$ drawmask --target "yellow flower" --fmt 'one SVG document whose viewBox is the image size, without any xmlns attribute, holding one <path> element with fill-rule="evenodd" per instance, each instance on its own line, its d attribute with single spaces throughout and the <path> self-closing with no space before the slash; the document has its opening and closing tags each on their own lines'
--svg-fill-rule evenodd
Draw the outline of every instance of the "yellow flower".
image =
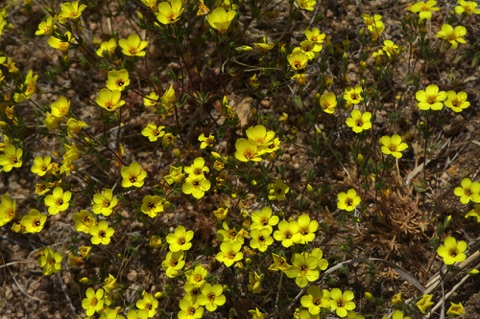
<svg viewBox="0 0 480 319">
<path fill-rule="evenodd" d="M 226 298 L 223 294 L 223 289 L 222 285 L 218 284 L 210 285 L 209 283 L 205 283 L 201 289 L 201 294 L 198 298 L 199 305 L 204 306 L 209 312 L 214 312 L 218 306 L 222 306 L 226 302 Z"/>
<path fill-rule="evenodd" d="M 359 104 L 362 100 L 363 102 L 363 98 L 362 96 L 363 90 L 361 86 L 358 86 L 354 88 L 352 87 L 347 87 L 345 90 L 344 96 L 343 97 L 344 99 L 347 103 L 347 105 L 354 105 Z"/>
<path fill-rule="evenodd" d="M 108 111 L 113 111 L 117 109 L 125 104 L 125 100 L 121 100 L 121 92 L 118 90 L 113 90 L 113 91 L 107 88 L 102 88 L 104 89 L 101 89 L 95 101 L 98 105 Z"/>
<path fill-rule="evenodd" d="M 185 254 L 184 251 L 180 250 L 181 251 L 173 252 L 169 251 L 166 256 L 164 261 L 162 263 L 162 268 L 166 271 L 166 275 L 170 278 L 174 278 L 179 275 L 182 268 L 184 267 L 185 263 L 184 258 Z"/>
<path fill-rule="evenodd" d="M 206 191 L 210 189 L 211 185 L 210 181 L 202 174 L 203 175 L 191 175 L 186 178 L 184 184 L 182 184 L 182 192 L 185 194 L 191 194 L 197 199 L 199 199 L 203 197 Z"/>
<path fill-rule="evenodd" d="M 210 9 L 204 4 L 204 0 L 199 0 L 198 10 L 197 12 L 197 16 L 203 16 L 209 13 Z"/>
<path fill-rule="evenodd" d="M 367 27 L 367 29 L 370 33 L 373 41 L 376 41 L 384 30 L 385 26 L 383 22 L 382 21 L 382 16 L 378 14 L 373 14 L 375 15 L 371 16 L 367 14 L 362 14 L 361 16 L 364 22 Z"/>
<path fill-rule="evenodd" d="M 278 229 L 274 233 L 274 239 L 281 242 L 282 246 L 287 248 L 300 241 L 301 239 L 301 235 L 299 232 L 299 225 L 297 221 L 293 221 L 289 222 L 285 220 L 281 220 L 278 225 Z"/>
<path fill-rule="evenodd" d="M 297 285 L 301 288 L 305 287 L 309 282 L 316 281 L 319 277 L 319 271 L 317 270 L 318 262 L 317 258 L 307 253 L 300 253 L 302 254 L 295 253 L 292 258 L 292 265 L 287 268 L 285 275 L 289 278 L 294 278 Z"/>
<path fill-rule="evenodd" d="M 402 293 L 400 292 L 396 294 L 392 297 L 392 304 L 399 304 L 403 302 Z"/>
<path fill-rule="evenodd" d="M 207 21 L 212 28 L 220 32 L 220 33 L 224 33 L 227 31 L 237 12 L 235 10 L 231 10 L 227 11 L 222 7 L 215 8 L 212 12 L 207 15 Z"/>
<path fill-rule="evenodd" d="M 465 314 L 465 310 L 462 304 L 463 303 L 454 304 L 456 303 L 451 302 L 451 304 L 448 310 L 447 311 L 447 315 L 460 315 Z"/>
<path fill-rule="evenodd" d="M 322 45 L 310 40 L 303 40 L 300 44 L 300 48 L 302 52 L 303 52 L 307 55 L 309 60 L 311 60 L 318 57 L 323 47 Z"/>
<path fill-rule="evenodd" d="M 424 2 L 421 1 L 414 4 L 408 8 L 408 10 L 414 13 L 418 13 L 419 15 L 420 21 L 424 20 L 425 19 L 429 20 L 432 16 L 432 12 L 438 11 L 441 9 L 438 7 L 434 7 L 437 3 L 437 1 L 431 0 Z"/>
<path fill-rule="evenodd" d="M 347 193 L 343 192 L 339 193 L 337 196 L 338 198 L 337 207 L 342 210 L 348 211 L 352 211 L 360 204 L 361 200 L 360 196 L 358 196 L 354 188 L 347 190 Z"/>
<path fill-rule="evenodd" d="M 178 313 L 178 319 L 195 319 L 202 318 L 204 313 L 204 308 L 199 306 L 198 304 L 194 304 L 191 300 L 188 300 L 184 298 L 184 299 L 180 300 L 179 305 L 180 310 Z"/>
<path fill-rule="evenodd" d="M 51 114 L 57 118 L 62 118 L 67 115 L 70 109 L 70 101 L 65 97 L 64 96 L 60 96 L 58 100 L 50 104 L 51 110 Z"/>
<path fill-rule="evenodd" d="M 96 52 L 97 56 L 102 57 L 105 55 L 113 55 L 117 45 L 115 38 L 110 38 L 108 41 L 104 41 L 100 43 L 100 47 L 98 48 Z"/>
<path fill-rule="evenodd" d="M 316 4 L 316 0 L 297 0 L 297 3 L 300 8 L 309 11 L 313 11 Z"/>
<path fill-rule="evenodd" d="M 123 91 L 130 83 L 129 74 L 127 70 L 126 69 L 122 69 L 118 71 L 114 70 L 108 72 L 108 78 L 106 83 L 106 87 L 111 90 L 116 90 Z"/>
<path fill-rule="evenodd" d="M 460 15 L 465 14 L 465 15 L 474 14 L 480 14 L 480 9 L 476 8 L 478 4 L 474 1 L 472 1 L 458 0 L 458 6 L 455 7 L 455 12 Z"/>
<path fill-rule="evenodd" d="M 286 195 L 289 191 L 289 189 L 288 185 L 283 182 L 282 180 L 278 179 L 276 179 L 275 183 L 267 185 L 268 192 L 268 196 L 269 200 L 275 200 L 282 201 L 286 199 Z"/>
<path fill-rule="evenodd" d="M 151 195 L 147 195 L 143 198 L 142 202 L 141 211 L 145 214 L 152 218 L 156 217 L 159 213 L 164 211 L 163 200 L 160 196 L 156 195 L 152 196 Z"/>
<path fill-rule="evenodd" d="M 158 126 L 158 127 L 154 124 L 152 123 L 148 123 L 146 127 L 141 131 L 141 134 L 149 139 L 150 142 L 154 142 L 158 140 L 158 138 L 163 137 L 165 133 L 163 130 L 166 126 Z"/>
<path fill-rule="evenodd" d="M 25 231 L 25 233 L 35 233 L 39 232 L 43 229 L 47 216 L 42 214 L 37 210 L 35 209 L 31 209 L 28 214 L 28 215 L 23 216 L 21 220 L 20 219 L 20 224 L 24 227 Z"/>
<path fill-rule="evenodd" d="M 380 140 L 381 145 L 382 143 L 381 150 L 382 152 L 387 155 L 391 155 L 395 157 L 395 158 L 399 158 L 403 157 L 401 152 L 408 148 L 407 144 L 403 142 L 401 136 L 395 134 L 390 137 L 391 136 L 382 136 Z"/>
<path fill-rule="evenodd" d="M 258 249 L 261 253 L 262 252 L 266 251 L 269 246 L 273 243 L 274 239 L 270 236 L 271 232 L 272 231 L 267 228 L 264 228 L 260 229 L 252 229 L 250 235 L 251 235 L 250 246 L 250 247 L 254 249 Z"/>
<path fill-rule="evenodd" d="M 270 265 L 268 269 L 274 271 L 280 271 L 284 272 L 290 266 L 285 258 L 276 254 L 272 253 L 273 263 L 274 264 Z"/>
<path fill-rule="evenodd" d="M 86 291 L 86 296 L 87 297 L 82 300 L 82 307 L 85 311 L 87 316 L 93 316 L 95 312 L 100 312 L 104 307 L 104 293 L 105 291 L 101 288 L 99 288 L 96 292 L 93 288 L 89 287 Z"/>
<path fill-rule="evenodd" d="M 313 241 L 315 237 L 315 232 L 317 231 L 319 223 L 315 220 L 311 220 L 309 216 L 307 214 L 303 214 L 298 217 L 297 221 L 299 226 L 299 228 L 298 232 L 301 236 L 299 241 L 301 244 L 305 244 Z"/>
<path fill-rule="evenodd" d="M 91 241 L 92 244 L 97 245 L 101 244 L 103 245 L 107 245 L 109 244 L 114 233 L 114 228 L 110 227 L 109 226 L 107 222 L 108 221 L 103 220 L 98 223 L 98 224 L 94 226 L 90 229 Z"/>
<path fill-rule="evenodd" d="M 440 91 L 438 86 L 434 84 L 430 84 L 432 85 L 427 86 L 426 90 L 420 90 L 416 92 L 417 106 L 422 110 L 440 110 L 444 107 L 442 102 L 447 98 L 447 93 L 444 91 Z"/>
<path fill-rule="evenodd" d="M 81 232 L 89 234 L 91 229 L 96 225 L 96 221 L 95 216 L 86 210 L 80 210 L 80 211 L 73 214 L 72 218 L 75 223 L 75 230 Z"/>
<path fill-rule="evenodd" d="M 118 43 L 119 45 L 122 49 L 122 53 L 127 56 L 136 56 L 141 57 L 146 55 L 146 51 L 142 51 L 147 47 L 149 41 L 141 40 L 140 37 L 136 34 L 131 34 L 125 39 L 126 38 L 121 38 Z"/>
<path fill-rule="evenodd" d="M 23 154 L 23 152 L 21 148 L 15 148 L 12 144 L 8 144 L 5 148 L 4 150 L 4 154 L 0 154 L 0 165 L 3 166 L 3 171 L 8 172 L 9 172 L 14 168 L 18 168 L 22 166 L 22 160 L 21 158 Z"/>
<path fill-rule="evenodd" d="M 45 182 L 41 183 L 37 183 L 35 187 L 35 194 L 38 195 L 43 195 L 50 191 L 50 190 L 53 185 L 53 183 Z"/>
<path fill-rule="evenodd" d="M 186 176 L 182 173 L 183 167 L 179 166 L 181 167 L 170 166 L 169 173 L 169 174 L 164 176 L 165 181 L 170 185 L 171 185 L 174 183 L 178 183 L 182 182 L 185 177 Z"/>
<path fill-rule="evenodd" d="M 110 189 L 104 189 L 102 192 L 93 194 L 92 209 L 93 213 L 97 214 L 101 214 L 104 216 L 109 216 L 113 212 L 113 208 L 118 204 L 118 198 L 113 195 L 113 191 Z"/>
<path fill-rule="evenodd" d="M 320 288 L 316 286 L 310 286 L 307 291 L 307 294 L 303 296 L 300 301 L 302 306 L 309 309 L 308 310 L 311 315 L 318 315 L 322 309 L 330 310 L 330 293 L 327 289 L 320 290 Z"/>
<path fill-rule="evenodd" d="M 88 124 L 80 120 L 77 120 L 73 118 L 69 118 L 66 124 L 67 126 L 67 134 L 69 137 L 73 137 L 74 134 L 79 134 L 84 127 L 88 127 Z"/>
<path fill-rule="evenodd" d="M 225 241 L 221 243 L 220 247 L 220 251 L 216 256 L 216 260 L 222 262 L 228 267 L 232 266 L 234 263 L 243 259 L 243 253 L 240 251 L 242 247 L 242 243 L 238 241 L 231 242 L 227 241 Z"/>
<path fill-rule="evenodd" d="M 148 311 L 143 309 L 129 309 L 127 313 L 127 319 L 147 319 L 149 318 L 148 313 Z"/>
<path fill-rule="evenodd" d="M 433 295 L 429 294 L 424 294 L 418 302 L 416 302 L 416 305 L 422 314 L 425 314 L 432 305 L 434 305 L 434 302 L 431 301 Z"/>
<path fill-rule="evenodd" d="M 400 49 L 398 45 L 396 45 L 393 41 L 389 40 L 385 40 L 383 43 L 383 45 L 382 50 L 386 53 L 388 57 L 395 57 L 400 53 Z"/>
<path fill-rule="evenodd" d="M 306 39 L 314 42 L 320 44 L 324 42 L 326 36 L 323 32 L 322 34 L 318 28 L 313 28 L 311 29 L 306 29 L 304 32 Z"/>
<path fill-rule="evenodd" d="M 477 219 L 477 223 L 480 223 L 480 206 L 479 204 L 475 204 L 473 209 L 468 212 L 465 216 L 465 218 L 471 217 L 475 217 Z"/>
<path fill-rule="evenodd" d="M 338 288 L 333 288 L 330 292 L 330 305 L 331 311 L 336 313 L 340 318 L 347 317 L 348 312 L 356 308 L 355 302 L 353 301 L 354 297 L 354 293 L 349 290 L 343 292 Z"/>
<path fill-rule="evenodd" d="M 169 24 L 177 22 L 184 10 L 183 5 L 183 0 L 170 0 L 169 2 L 165 1 L 158 4 L 158 11 L 156 15 L 158 21 L 163 24 Z"/>
<path fill-rule="evenodd" d="M 444 264 L 448 265 L 452 265 L 458 262 L 463 262 L 466 258 L 465 252 L 467 248 L 467 243 L 464 241 L 458 241 L 453 237 L 449 236 L 444 239 L 444 244 L 438 247 L 437 252 L 440 257 L 442 257 Z"/>
<path fill-rule="evenodd" d="M 52 114 L 50 112 L 46 112 L 46 116 L 44 120 L 44 123 L 46 127 L 50 130 L 54 130 L 54 129 L 58 128 L 62 120 L 56 117 Z"/>
<path fill-rule="evenodd" d="M 261 285 L 264 278 L 264 274 L 259 275 L 255 270 L 252 274 L 252 272 L 248 272 L 249 282 L 247 286 L 248 291 L 252 292 L 254 294 L 260 294 L 263 290 L 262 286 Z"/>
<path fill-rule="evenodd" d="M 145 6 L 149 7 L 152 11 L 153 12 L 157 11 L 157 7 L 156 0 L 141 0 L 141 1 Z"/>
<path fill-rule="evenodd" d="M 394 319 L 410 319 L 410 317 L 408 316 L 404 316 L 404 315 L 403 311 L 399 310 L 395 310 L 393 313 L 391 318 Z"/>
<path fill-rule="evenodd" d="M 454 189 L 454 192 L 456 196 L 460 197 L 460 202 L 463 204 L 467 204 L 471 201 L 476 203 L 480 203 L 480 183 L 475 181 L 473 182 L 468 178 L 464 178 L 461 182 L 461 186 Z"/>
<path fill-rule="evenodd" d="M 185 273 L 187 280 L 187 282 L 195 286 L 196 287 L 201 287 L 205 282 L 208 272 L 202 265 L 198 265 L 193 269 L 191 269 Z"/>
<path fill-rule="evenodd" d="M 47 41 L 47 42 L 51 48 L 57 49 L 65 53 L 68 49 L 70 45 L 70 44 L 74 43 L 74 38 L 71 32 L 67 31 L 62 35 L 58 35 L 50 36 Z"/>
<path fill-rule="evenodd" d="M 148 315 L 149 319 L 150 318 L 154 316 L 159 303 L 157 299 L 155 299 L 153 295 L 144 291 L 143 291 L 142 295 L 142 299 L 137 300 L 136 305 L 137 308 L 143 310 L 147 311 Z"/>
<path fill-rule="evenodd" d="M 287 59 L 289 63 L 294 70 L 299 70 L 305 68 L 309 59 L 308 55 L 305 53 L 299 48 L 295 48 L 292 53 L 287 56 Z"/>
<path fill-rule="evenodd" d="M 36 91 L 36 82 L 38 78 L 38 75 L 33 75 L 33 71 L 29 70 L 26 76 L 25 80 L 21 85 L 20 83 L 19 90 L 21 92 L 15 92 L 14 95 L 14 101 L 18 103 L 22 102 L 30 98 Z"/>
<path fill-rule="evenodd" d="M 204 149 L 208 147 L 213 147 L 215 142 L 215 137 L 210 132 L 208 137 L 207 138 L 203 132 L 198 138 L 198 142 L 199 140 L 201 142 L 200 149 Z"/>
<path fill-rule="evenodd" d="M 273 131 L 267 131 L 267 129 L 262 125 L 258 125 L 250 127 L 246 130 L 246 134 L 248 138 L 249 142 L 253 143 L 254 144 L 258 147 L 262 149 L 268 148 L 269 145 L 273 143 L 273 140 L 275 136 L 275 132 Z"/>
<path fill-rule="evenodd" d="M 269 230 L 270 234 L 273 230 L 272 226 L 274 226 L 278 224 L 279 220 L 278 216 L 274 215 L 273 214 L 272 209 L 269 207 L 263 207 L 261 211 L 257 210 L 253 212 L 251 217 L 252 221 L 252 223 L 250 226 L 251 229 L 261 229 L 265 228 Z"/>
<path fill-rule="evenodd" d="M 333 114 L 336 108 L 337 104 L 337 100 L 336 95 L 332 92 L 328 92 L 326 93 L 321 95 L 319 101 L 319 103 L 321 107 L 324 112 L 329 114 Z"/>
<path fill-rule="evenodd" d="M 40 23 L 36 32 L 35 31 L 35 35 L 50 35 L 53 33 L 54 29 L 54 20 L 52 16 L 47 16 L 45 20 L 41 22 Z"/>
<path fill-rule="evenodd" d="M 65 193 L 61 187 L 56 187 L 51 194 L 47 195 L 44 199 L 45 206 L 49 206 L 48 211 L 51 215 L 55 215 L 61 212 L 66 210 L 69 206 L 69 202 L 71 198 L 72 194 L 70 191 L 65 191 Z"/>
<path fill-rule="evenodd" d="M 463 37 L 467 34 L 467 29 L 463 26 L 456 26 L 454 29 L 451 25 L 447 24 L 443 24 L 440 31 L 437 33 L 437 37 L 445 41 L 446 42 L 451 44 L 451 49 L 454 50 L 458 47 L 459 43 L 464 44 L 466 43 L 466 41 Z"/>
<path fill-rule="evenodd" d="M 257 151 L 257 145 L 256 145 L 252 142 L 243 138 L 240 138 L 236 141 L 235 146 L 236 150 L 235 154 L 235 158 L 243 162 L 253 161 L 258 162 L 262 160 Z"/>
<path fill-rule="evenodd" d="M 61 254 L 57 252 L 56 252 L 49 247 L 47 247 L 42 251 L 42 255 L 38 259 L 38 264 L 42 267 L 42 271 L 44 275 L 48 276 L 52 274 L 57 273 L 61 270 L 61 262 L 63 258 Z"/>
<path fill-rule="evenodd" d="M 6 224 L 12 220 L 15 217 L 16 213 L 16 201 L 12 199 L 9 193 L 5 193 L 1 196 L 0 211 L 0 227 Z"/>
<path fill-rule="evenodd" d="M 358 110 L 352 110 L 351 115 L 350 117 L 346 119 L 346 122 L 347 126 L 351 127 L 354 132 L 357 133 L 361 133 L 362 131 L 370 129 L 372 127 L 372 123 L 370 122 L 372 115 L 370 112 L 364 112 L 363 114 Z"/>
<path fill-rule="evenodd" d="M 445 106 L 446 106 L 455 112 L 460 112 L 464 109 L 469 107 L 471 102 L 467 101 L 468 96 L 466 92 L 462 91 L 457 93 L 455 91 L 451 90 L 447 92 L 447 97 L 445 101 L 444 102 Z"/>
<path fill-rule="evenodd" d="M 175 93 L 175 89 L 174 91 L 173 85 L 170 85 L 169 89 L 166 90 L 160 100 L 161 100 L 161 104 L 164 109 L 168 112 L 171 108 L 174 103 L 175 103 L 177 99 Z"/>
<path fill-rule="evenodd" d="M 149 107 L 154 106 L 156 105 L 158 100 L 160 99 L 159 95 L 155 94 L 157 93 L 153 91 L 151 92 L 143 98 L 143 103 L 145 107 Z"/>
<path fill-rule="evenodd" d="M 123 166 L 121 170 L 122 182 L 122 187 L 127 188 L 132 186 L 137 187 L 142 187 L 144 183 L 144 179 L 146 178 L 147 174 L 145 170 L 143 170 L 138 162 L 133 162 L 127 167 Z"/>
<path fill-rule="evenodd" d="M 248 310 L 249 314 L 253 315 L 252 316 L 252 319 L 265 319 L 265 315 L 266 316 L 268 315 L 265 313 L 259 312 L 261 311 L 257 308 L 253 309 L 255 310 Z"/>
<path fill-rule="evenodd" d="M 59 23 L 64 24 L 69 19 L 73 20 L 77 20 L 80 16 L 87 6 L 83 4 L 79 6 L 79 2 L 78 1 L 74 1 L 72 2 L 66 2 L 61 4 L 60 10 L 61 10 L 57 17 Z"/>
<path fill-rule="evenodd" d="M 257 43 L 253 43 L 254 47 L 261 50 L 261 51 L 266 52 L 267 52 L 273 49 L 275 45 L 275 43 L 271 42 L 272 43 L 268 43 L 266 37 L 263 37 L 262 42 Z"/>
<path fill-rule="evenodd" d="M 190 166 L 189 167 L 185 167 L 184 170 L 188 175 L 189 173 L 189 177 L 200 176 L 204 177 L 204 173 L 208 173 L 209 172 L 209 168 L 205 165 L 205 161 L 202 157 L 198 157 L 194 159 L 194 163 Z"/>
<path fill-rule="evenodd" d="M 52 169 L 53 165 L 51 162 L 51 158 L 50 156 L 40 157 L 42 156 L 38 156 L 34 158 L 34 163 L 31 168 L 31 171 L 39 176 L 44 176 L 48 171 Z"/>
</svg>

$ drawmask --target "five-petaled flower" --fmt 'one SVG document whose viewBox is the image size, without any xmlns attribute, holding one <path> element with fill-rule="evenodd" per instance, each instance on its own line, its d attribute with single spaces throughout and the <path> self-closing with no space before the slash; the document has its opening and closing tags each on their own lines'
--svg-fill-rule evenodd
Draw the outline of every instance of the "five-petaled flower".
<svg viewBox="0 0 480 319">
<path fill-rule="evenodd" d="M 109 244 L 114 233 L 114 228 L 110 227 L 109 226 L 107 222 L 108 221 L 102 220 L 97 225 L 93 226 L 90 230 L 91 240 L 92 244 L 97 245 L 101 244 L 103 245 L 107 245 Z"/>
<path fill-rule="evenodd" d="M 212 12 L 207 15 L 207 21 L 213 29 L 217 30 L 221 33 L 225 33 L 228 29 L 236 14 L 236 10 L 232 10 L 226 11 L 223 7 L 219 7 L 215 9 Z"/>
<path fill-rule="evenodd" d="M 324 112 L 329 114 L 333 114 L 337 105 L 337 101 L 336 96 L 333 92 L 326 92 L 320 96 L 319 103 L 321 107 Z"/>
<path fill-rule="evenodd" d="M 354 293 L 349 290 L 343 292 L 338 288 L 333 288 L 330 292 L 330 307 L 331 311 L 336 313 L 340 318 L 347 317 L 348 312 L 356 308 L 355 302 L 353 301 L 354 297 Z"/>
<path fill-rule="evenodd" d="M 351 87 L 347 87 L 343 96 L 344 100 L 346 101 L 347 105 L 356 105 L 363 101 L 363 95 L 362 97 L 363 90 L 361 86 L 356 86 L 355 88 Z"/>
<path fill-rule="evenodd" d="M 480 182 L 474 181 L 472 181 L 468 178 L 464 178 L 461 182 L 461 186 L 454 188 L 454 192 L 456 196 L 460 197 L 460 202 L 463 204 L 467 204 L 471 201 L 475 202 L 476 203 L 480 203 Z"/>
<path fill-rule="evenodd" d="M 361 133 L 362 131 L 370 129 L 372 126 L 371 120 L 372 116 L 372 113 L 368 112 L 366 112 L 362 113 L 361 111 L 354 109 L 356 110 L 352 110 L 351 115 L 350 117 L 346 119 L 346 122 L 347 126 L 351 127 L 354 132 L 357 133 Z"/>
<path fill-rule="evenodd" d="M 104 89 L 101 89 L 95 101 L 98 105 L 108 111 L 113 111 L 117 109 L 125 104 L 125 100 L 121 100 L 121 92 L 118 90 L 111 90 L 107 88 L 102 88 Z"/>
<path fill-rule="evenodd" d="M 457 49 L 458 45 L 461 44 L 465 44 L 466 42 L 467 41 L 463 38 L 467 33 L 467 29 L 463 26 L 456 26 L 454 29 L 451 25 L 447 24 L 443 24 L 440 31 L 437 33 L 437 37 L 443 40 L 447 43 L 451 44 L 451 49 L 453 50 Z"/>
<path fill-rule="evenodd" d="M 138 162 L 133 162 L 127 167 L 122 167 L 121 171 L 122 181 L 122 187 L 127 188 L 132 186 L 137 187 L 142 187 L 144 183 L 144 179 L 146 178 L 147 174 L 145 170 L 143 170 Z"/>
<path fill-rule="evenodd" d="M 429 0 L 425 2 L 420 1 L 414 4 L 409 7 L 408 10 L 414 13 L 418 13 L 420 21 L 425 20 L 425 19 L 430 20 L 432 16 L 432 12 L 438 11 L 441 9 L 438 7 L 434 7 L 437 3 L 437 1 L 433 0 Z"/>
<path fill-rule="evenodd" d="M 52 194 L 47 195 L 44 200 L 45 205 L 49 206 L 48 211 L 51 215 L 55 215 L 62 211 L 65 211 L 69 206 L 69 202 L 71 198 L 72 194 L 70 191 L 65 191 L 65 193 L 61 187 L 57 187 L 53 190 Z"/>
<path fill-rule="evenodd" d="M 396 158 L 400 158 L 402 157 L 402 153 L 400 153 L 409 147 L 406 143 L 402 142 L 402 138 L 399 134 L 395 134 L 391 136 L 382 136 L 380 140 L 381 145 L 382 143 L 381 149 L 382 153 L 393 156 Z"/>
<path fill-rule="evenodd" d="M 125 38 L 121 38 L 118 42 L 119 45 L 122 49 L 122 53 L 127 56 L 136 56 L 141 57 L 146 55 L 146 52 L 144 50 L 147 46 L 148 45 L 148 41 L 142 40 L 141 39 L 137 34 L 132 34 Z"/>
<path fill-rule="evenodd" d="M 465 252 L 467 248 L 467 243 L 463 240 L 458 241 L 453 237 L 449 236 L 444 239 L 444 244 L 438 247 L 437 250 L 438 255 L 443 259 L 444 264 L 448 265 L 452 265 L 458 262 L 463 262 L 466 258 Z"/>
<path fill-rule="evenodd" d="M 160 23 L 165 24 L 171 24 L 177 22 L 184 10 L 183 4 L 183 0 L 171 0 L 169 1 L 164 1 L 159 3 L 157 9 L 158 7 L 158 11 L 156 14 L 157 19 Z"/>
<path fill-rule="evenodd" d="M 82 307 L 85 311 L 87 316 L 93 316 L 95 312 L 100 312 L 103 308 L 105 299 L 104 298 L 104 293 L 105 291 L 101 288 L 99 288 L 96 292 L 93 288 L 89 287 L 86 291 L 86 296 L 87 297 L 82 300 Z"/>
<path fill-rule="evenodd" d="M 347 211 L 351 211 L 353 210 L 360 204 L 361 200 L 360 196 L 358 196 L 356 192 L 354 188 L 350 189 L 346 192 L 342 192 L 337 195 L 338 199 L 337 206 L 339 209 Z"/>
<path fill-rule="evenodd" d="M 0 165 L 3 166 L 3 171 L 8 172 L 9 172 L 14 168 L 18 168 L 22 166 L 22 160 L 23 150 L 20 148 L 15 148 L 15 146 L 11 144 L 9 144 L 5 147 L 4 152 L 5 153 L 0 155 Z"/>
<path fill-rule="evenodd" d="M 174 233 L 170 233 L 166 236 L 166 240 L 169 244 L 169 250 L 172 252 L 185 251 L 189 250 L 192 246 L 191 240 L 193 239 L 194 233 L 192 230 L 186 230 L 184 226 L 180 225 L 175 229 Z"/>
</svg>

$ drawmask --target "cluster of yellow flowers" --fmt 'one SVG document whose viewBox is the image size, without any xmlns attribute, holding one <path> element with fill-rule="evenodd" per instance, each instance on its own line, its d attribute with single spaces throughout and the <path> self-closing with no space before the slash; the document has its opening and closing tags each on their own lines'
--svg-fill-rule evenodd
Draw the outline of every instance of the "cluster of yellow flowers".
<svg viewBox="0 0 480 319">
<path fill-rule="evenodd" d="M 270 154 L 274 152 L 279 149 L 280 142 L 279 138 L 275 138 L 275 131 L 269 131 L 262 125 L 258 125 L 250 127 L 246 130 L 247 139 L 244 138 L 240 138 L 236 141 L 235 146 L 236 150 L 235 154 L 235 158 L 243 162 L 250 162 L 248 161 L 258 162 L 262 160 L 262 155 L 266 154 Z"/>
<path fill-rule="evenodd" d="M 213 11 L 201 0 L 195 2 L 193 15 L 189 3 L 182 0 L 140 0 L 153 21 L 146 27 L 140 27 L 148 18 L 137 12 L 138 26 L 148 32 L 129 31 L 121 35 L 114 33 L 104 40 L 95 38 L 91 47 L 85 44 L 83 14 L 88 6 L 77 1 L 63 2 L 56 14 L 49 10 L 35 32 L 61 57 L 59 64 L 67 66 L 77 48 L 87 51 L 98 65 L 102 85 L 95 88 L 90 98 L 96 115 L 103 120 L 104 133 L 96 135 L 97 122 L 78 119 L 73 90 L 63 90 L 56 97 L 46 96 L 48 102 L 39 107 L 32 99 L 37 91 L 38 76 L 30 70 L 21 74 L 11 58 L 0 55 L 1 115 L 0 172 L 4 175 L 27 164 L 37 180 L 35 192 L 48 214 L 34 208 L 17 213 L 17 197 L 5 191 L 0 198 L 0 227 L 11 223 L 11 230 L 20 234 L 40 233 L 56 217 L 70 210 L 74 228 L 91 247 L 82 242 L 66 252 L 48 247 L 39 250 L 37 262 L 46 276 L 60 272 L 66 255 L 68 267 L 82 266 L 101 245 L 120 242 L 121 228 L 132 216 L 124 220 L 123 209 L 137 213 L 135 223 L 152 230 L 145 238 L 146 248 L 161 252 L 161 274 L 175 281 L 179 292 L 177 317 L 181 319 L 200 318 L 226 304 L 232 290 L 231 285 L 218 283 L 205 260 L 216 263 L 224 272 L 245 280 L 245 293 L 261 294 L 264 279 L 275 273 L 301 289 L 300 308 L 293 310 L 295 318 L 310 319 L 331 313 L 340 318 L 365 318 L 358 312 L 353 291 L 330 286 L 326 289 L 318 285 L 329 263 L 315 241 L 320 223 L 301 209 L 286 214 L 272 204 L 291 208 L 288 198 L 301 208 L 308 195 L 313 202 L 314 193 L 308 179 L 303 193 L 275 160 L 284 145 L 295 145 L 301 137 L 310 138 L 309 127 L 296 136 L 304 123 L 313 124 L 321 117 L 336 118 L 333 114 L 341 112 L 339 126 L 349 127 L 355 134 L 357 150 L 365 150 L 386 165 L 403 156 L 408 147 L 405 137 L 399 134 L 385 135 L 377 117 L 383 111 L 375 83 L 369 82 L 370 71 L 382 76 L 391 71 L 394 64 L 404 58 L 404 50 L 410 46 L 412 56 L 418 52 L 412 39 L 407 45 L 401 40 L 384 39 L 386 27 L 380 14 L 362 14 L 361 42 L 368 47 L 360 53 L 359 76 L 349 77 L 347 69 L 355 58 L 349 51 L 350 40 L 346 38 L 340 47 L 316 27 L 304 29 L 302 39 L 290 47 L 284 43 L 274 43 L 268 35 L 250 45 L 236 46 L 243 21 L 238 16 L 242 9 L 228 0 L 218 1 Z M 221 56 L 250 51 L 261 54 L 261 71 L 248 78 L 249 88 L 263 96 L 259 78 L 272 70 L 284 70 L 285 78 L 297 81 L 299 107 L 313 73 L 324 68 L 339 55 L 343 76 L 327 75 L 320 82 L 315 106 L 296 117 L 272 112 L 277 123 L 269 122 L 269 111 L 252 110 L 244 136 L 234 140 L 238 130 L 236 115 L 226 97 L 211 110 L 206 108 L 219 95 L 201 82 L 208 74 L 209 64 L 196 63 L 197 56 L 183 55 L 183 46 L 192 41 L 190 26 L 203 26 L 215 44 Z M 147 319 L 157 315 L 161 293 L 138 291 L 137 300 L 124 309 L 117 303 L 122 288 L 112 274 L 101 280 L 83 277 L 80 282 L 89 285 L 81 304 L 86 316 L 107 319 Z M 143 161 L 145 154 L 125 154 L 123 135 L 119 133 L 114 147 L 109 144 L 106 129 L 115 120 L 120 133 L 130 120 L 125 115 L 138 107 L 148 117 L 139 122 L 137 135 L 154 158 L 157 145 L 164 147 L 160 163 Z M 436 34 L 440 54 L 466 44 L 467 29 L 459 23 L 480 12 L 475 1 L 459 0 L 449 19 Z M 165 226 L 172 206 L 181 202 L 186 199 L 199 210 L 211 211 L 218 221 L 207 224 L 215 233 L 205 247 L 200 247 L 199 220 L 192 224 L 176 225 L 156 231 L 156 225 Z M 47 138 L 57 141 L 61 151 L 30 151 L 29 141 L 13 134 L 17 127 L 27 127 L 15 106 L 23 101 L 39 108 L 39 123 Z M 471 106 L 466 91 L 442 91 L 435 83 L 415 92 L 416 104 L 421 111 L 440 111 L 445 106 L 455 112 L 460 112 Z M 180 62 L 160 76 L 149 65 L 157 32 L 180 41 L 173 45 Z M 467 258 L 467 242 L 447 235 L 435 251 L 446 266 L 453 267 Z M 454 192 L 462 204 L 475 203 L 465 217 L 475 217 L 480 224 L 480 183 L 464 178 Z M 409 5 L 409 22 L 424 36 L 425 25 L 440 8 L 434 0 Z M 349 184 L 346 190 L 335 197 L 338 210 L 358 215 L 369 207 Z M 196 102 L 203 105 L 193 114 L 208 113 L 214 125 L 207 128 L 196 127 L 196 118 L 186 134 L 188 122 L 183 122 Z M 101 181 L 82 166 L 91 154 L 103 159 L 105 150 L 111 157 L 97 167 L 107 178 Z M 296 13 L 307 14 L 316 9 L 317 0 L 297 0 L 290 3 Z M 419 312 L 426 313 L 433 306 L 432 295 L 424 294 L 415 302 Z M 218 70 L 219 77 L 237 72 L 229 63 L 242 63 L 229 56 Z M 8 17 L 6 9 L 0 9 L 0 37 L 6 28 Z M 463 306 L 452 302 L 447 314 L 456 315 L 464 313 Z M 407 319 L 404 308 L 394 310 L 391 319 Z M 268 315 L 255 308 L 248 311 L 254 319 L 264 318 Z M 319 127 L 316 142 L 328 143 Z M 143 61 L 150 76 L 141 79 Z M 246 209 L 247 205 L 256 202 L 262 209 Z M 210 255 L 195 256 L 202 249 L 210 251 Z M 400 297 L 391 304 L 404 303 Z M 252 193 L 255 201 L 245 200 Z M 75 190 L 77 184 L 88 187 Z M 373 140 L 375 147 L 365 146 Z M 222 204 L 211 204 L 221 198 Z M 274 171 L 282 178 L 272 177 Z"/>
</svg>

